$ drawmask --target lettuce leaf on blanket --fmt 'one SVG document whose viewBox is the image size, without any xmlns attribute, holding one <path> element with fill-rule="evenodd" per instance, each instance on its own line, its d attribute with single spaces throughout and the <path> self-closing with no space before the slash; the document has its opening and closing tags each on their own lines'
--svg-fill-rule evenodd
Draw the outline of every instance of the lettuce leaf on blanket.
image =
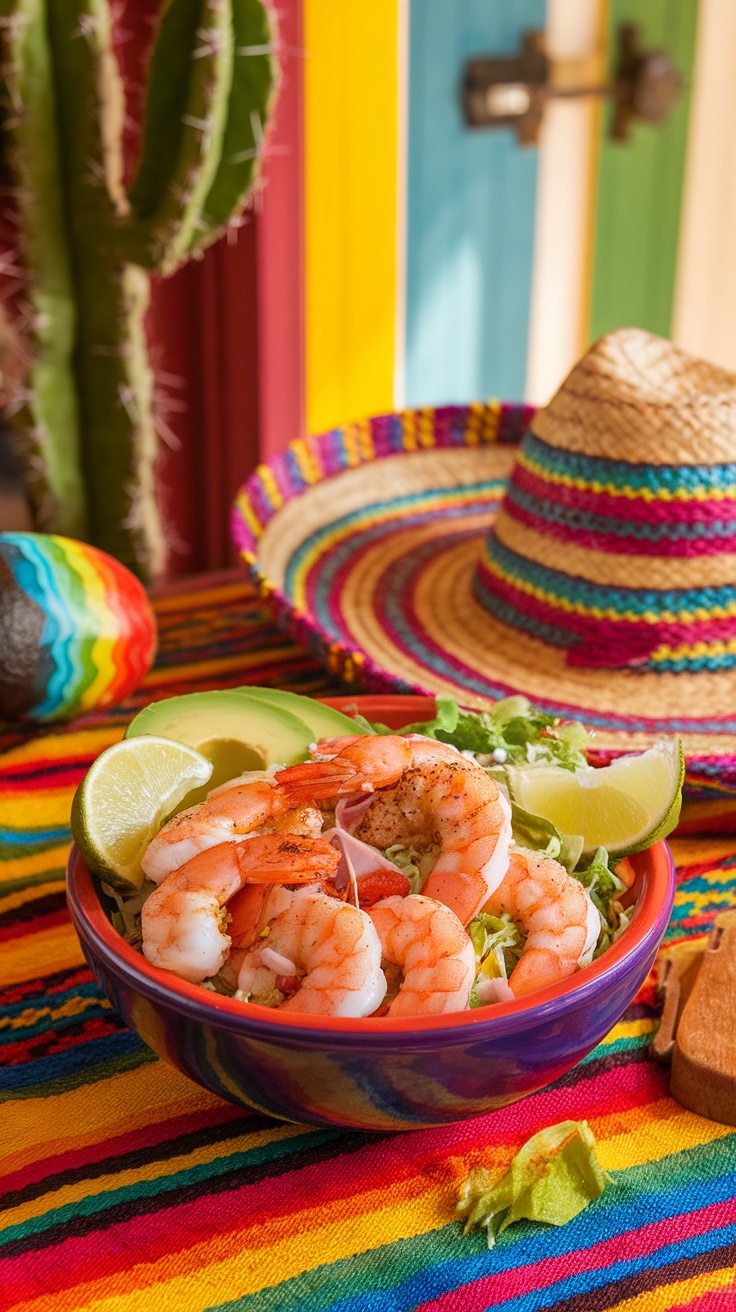
<svg viewBox="0 0 736 1312">
<path fill-rule="evenodd" d="M 602 1194 L 606 1186 L 612 1179 L 601 1167 L 596 1156 L 594 1137 L 586 1121 L 578 1122 L 568 1120 L 540 1131 L 525 1143 L 515 1156 L 507 1172 L 500 1178 L 483 1167 L 475 1167 L 463 1187 L 457 1209 L 466 1219 L 464 1234 L 475 1228 L 487 1228 L 488 1246 L 493 1247 L 496 1237 L 513 1222 L 526 1219 L 559 1226 L 571 1220 Z"/>
</svg>

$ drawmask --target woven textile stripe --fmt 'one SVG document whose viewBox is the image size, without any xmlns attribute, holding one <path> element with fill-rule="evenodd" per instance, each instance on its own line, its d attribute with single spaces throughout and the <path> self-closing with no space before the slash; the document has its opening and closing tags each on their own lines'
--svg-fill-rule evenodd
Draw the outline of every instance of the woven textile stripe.
<svg viewBox="0 0 736 1312">
<path fill-rule="evenodd" d="M 586 455 L 551 445 L 530 432 L 526 434 L 518 463 L 542 481 L 583 492 L 605 493 L 616 498 L 647 503 L 660 502 L 665 506 L 690 502 L 733 501 L 736 497 L 736 463 L 693 465 L 654 465 L 621 461 Z M 621 505 L 621 513 L 632 513 L 633 508 Z"/>
<path fill-rule="evenodd" d="M 530 630 L 555 646 L 567 647 L 569 663 L 617 667 L 634 664 L 641 668 L 690 670 L 731 668 L 736 662 L 736 589 L 730 587 L 695 589 L 675 589 L 662 593 L 651 589 L 606 587 L 541 566 L 508 549 L 491 533 L 477 571 L 476 594 L 491 612 L 517 628 Z"/>
<path fill-rule="evenodd" d="M 733 588 L 729 585 L 736 548 L 736 465 L 643 464 L 612 460 L 555 447 L 529 432 L 524 436 L 500 516 L 491 528 L 475 582 L 475 596 L 497 619 L 566 651 L 568 665 L 655 672 L 724 671 L 736 665 L 736 626 Z M 699 558 L 703 587 L 684 586 L 696 579 Z M 710 557 L 716 558 L 707 573 L 704 567 Z"/>
<path fill-rule="evenodd" d="M 395 531 L 404 523 L 415 525 L 431 522 L 440 514 L 446 519 L 462 520 L 467 516 L 484 511 L 490 512 L 503 496 L 504 484 L 499 481 L 461 489 L 439 489 L 394 500 L 341 518 L 329 526 L 310 535 L 290 560 L 284 585 L 299 607 L 310 606 L 325 622 L 335 636 L 349 640 L 351 635 L 338 604 L 341 580 L 370 547 L 373 540 L 385 534 L 388 528 Z"/>
<path fill-rule="evenodd" d="M 550 488 L 525 470 L 517 470 L 510 486 L 507 510 L 518 522 L 547 532 L 563 541 L 576 541 L 602 551 L 616 551 L 639 555 L 702 555 L 732 551 L 736 534 L 736 501 L 718 502 L 675 502 L 660 508 L 648 503 L 632 502 L 633 514 L 623 517 L 616 499 L 607 494 L 595 495 L 587 493 L 571 494 L 566 488 L 554 489 L 556 499 L 550 504 Z"/>
<path fill-rule="evenodd" d="M 275 629 L 250 585 L 225 576 L 180 587 L 157 600 L 162 653 L 144 688 L 123 707 L 47 732 L 6 730 L 0 760 L 0 961 L 0 1093 L 2 1105 L 3 1228 L 0 1237 L 0 1308 L 21 1312 L 202 1312 L 206 1309 L 263 1312 L 466 1312 L 501 1306 L 514 1312 L 654 1309 L 720 1312 L 736 1297 L 736 1131 L 687 1113 L 667 1096 L 667 1072 L 649 1059 L 647 1047 L 658 1017 L 651 980 L 604 1042 L 557 1084 L 518 1104 L 472 1122 L 408 1135 L 380 1136 L 281 1124 L 222 1103 L 161 1062 L 123 1026 L 89 974 L 65 911 L 63 885 L 70 801 L 75 785 L 98 751 L 119 737 L 129 716 L 153 696 L 251 681 L 317 692 L 330 690 L 320 669 Z M 481 1159 L 502 1171 L 523 1139 L 541 1127 L 568 1116 L 588 1119 L 616 1185 L 571 1224 L 558 1230 L 528 1223 L 509 1229 L 491 1253 L 478 1234 L 464 1237 L 453 1213 L 458 1184 L 470 1164 Z M 676 842 L 679 884 L 669 941 L 698 940 L 719 910 L 736 903 L 736 844 L 724 837 Z"/>
</svg>

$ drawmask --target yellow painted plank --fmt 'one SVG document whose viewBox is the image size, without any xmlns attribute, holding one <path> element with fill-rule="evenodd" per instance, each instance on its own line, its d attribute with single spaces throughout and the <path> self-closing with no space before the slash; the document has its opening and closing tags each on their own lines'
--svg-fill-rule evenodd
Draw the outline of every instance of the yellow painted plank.
<svg viewBox="0 0 736 1312">
<path fill-rule="evenodd" d="M 305 82 L 305 315 L 307 410 L 308 431 L 317 432 L 361 416 L 393 408 L 396 283 L 398 0 L 304 0 Z"/>
</svg>

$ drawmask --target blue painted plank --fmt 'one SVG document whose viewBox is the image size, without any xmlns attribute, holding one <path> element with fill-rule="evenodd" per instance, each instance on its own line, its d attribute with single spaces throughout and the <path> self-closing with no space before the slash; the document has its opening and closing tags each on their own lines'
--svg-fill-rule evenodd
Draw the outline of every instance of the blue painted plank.
<svg viewBox="0 0 736 1312">
<path fill-rule="evenodd" d="M 519 147 L 511 130 L 472 131 L 463 124 L 460 99 L 462 68 L 466 57 L 517 51 L 523 30 L 545 27 L 545 0 L 412 0 L 410 16 L 406 323 L 406 404 L 411 406 L 466 401 L 492 396 L 521 401 L 524 393 L 533 255 L 537 169 L 537 149 Z"/>
</svg>

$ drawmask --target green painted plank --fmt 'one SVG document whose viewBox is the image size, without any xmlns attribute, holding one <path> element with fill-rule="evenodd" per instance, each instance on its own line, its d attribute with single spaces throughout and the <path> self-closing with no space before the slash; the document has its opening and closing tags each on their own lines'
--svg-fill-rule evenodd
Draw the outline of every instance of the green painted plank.
<svg viewBox="0 0 736 1312">
<path fill-rule="evenodd" d="M 670 334 L 682 197 L 691 83 L 697 20 L 698 0 L 611 0 L 609 19 L 609 46 L 613 60 L 618 49 L 617 31 L 622 22 L 639 23 L 643 48 L 666 49 L 686 78 L 686 91 L 666 121 L 659 125 L 633 123 L 629 143 L 620 143 L 610 140 L 611 106 L 602 114 L 602 133 L 594 223 L 593 269 L 589 326 L 590 341 L 618 327 L 634 325 L 666 337 Z"/>
</svg>

